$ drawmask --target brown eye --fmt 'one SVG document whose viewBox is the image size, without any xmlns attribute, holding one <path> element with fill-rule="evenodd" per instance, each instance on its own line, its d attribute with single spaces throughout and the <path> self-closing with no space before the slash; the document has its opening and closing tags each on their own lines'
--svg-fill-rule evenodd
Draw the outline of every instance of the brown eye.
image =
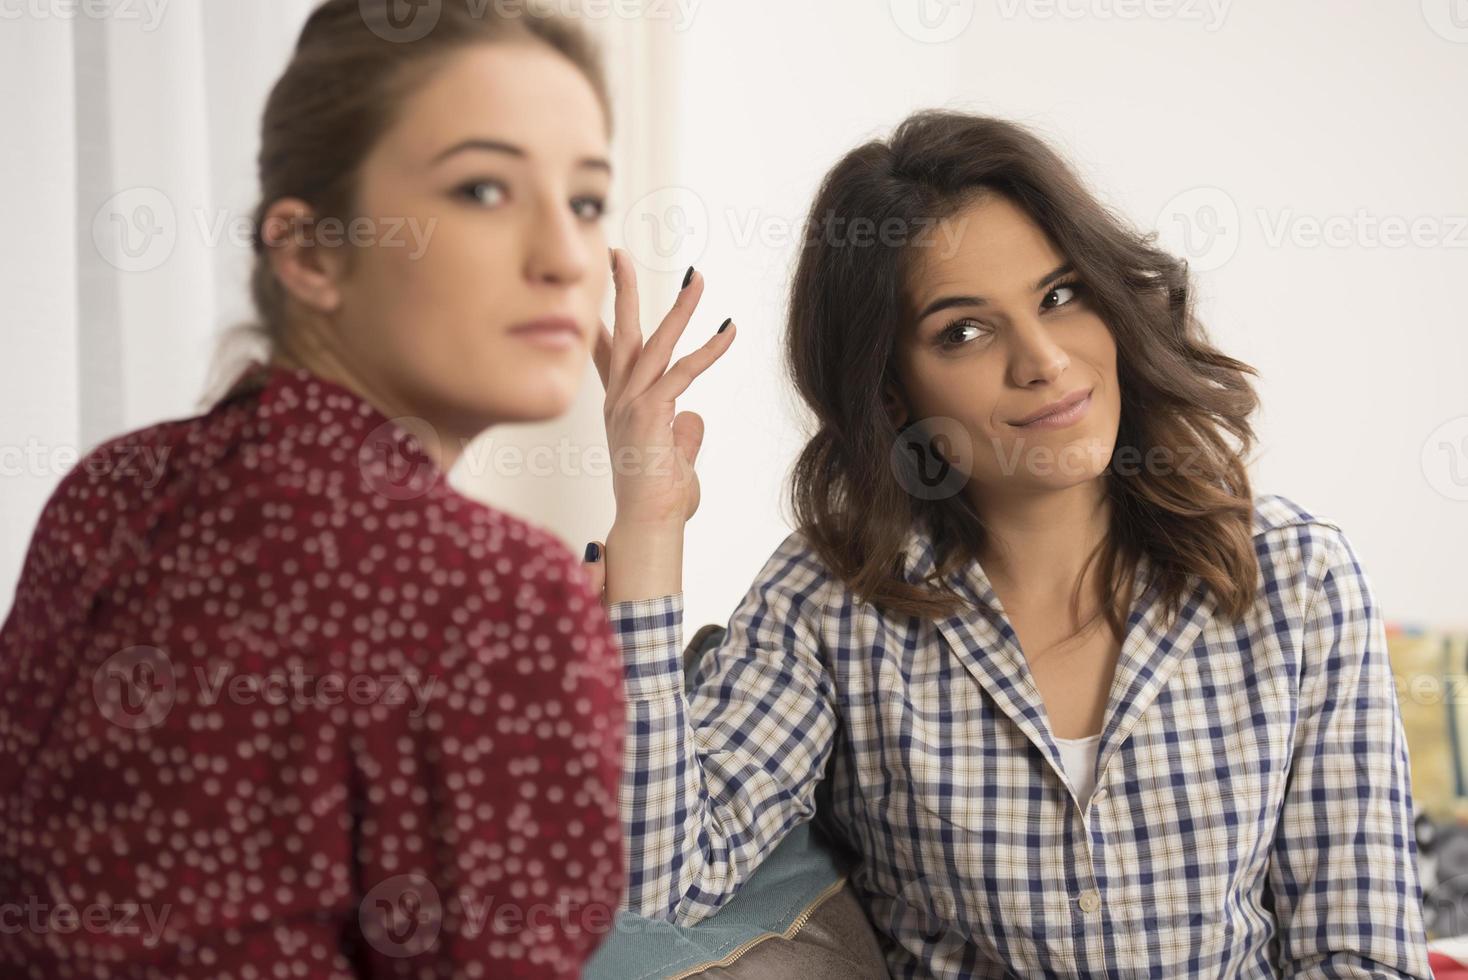
<svg viewBox="0 0 1468 980">
<path fill-rule="evenodd" d="M 475 180 L 460 186 L 459 193 L 477 203 L 490 207 L 496 207 L 503 203 L 507 196 L 507 190 L 503 184 L 498 181 L 490 180 Z"/>
<path fill-rule="evenodd" d="M 971 328 L 976 331 L 982 331 L 986 329 L 982 324 L 972 320 L 965 319 L 956 321 L 948 325 L 938 334 L 936 339 L 940 348 L 947 349 L 958 347 L 970 342 L 970 340 L 957 339 L 959 332 L 966 328 Z"/>
<path fill-rule="evenodd" d="M 1056 285 L 1046 296 L 1046 301 L 1059 294 L 1069 293 L 1072 297 L 1065 303 L 1058 303 L 1050 304 L 1048 308 L 1054 308 L 1063 305 L 1068 305 L 1080 296 L 1085 288 L 1080 282 L 1069 282 Z"/>
<path fill-rule="evenodd" d="M 594 197 L 582 197 L 572 200 L 572 209 L 578 217 L 585 221 L 592 222 L 599 220 L 606 213 L 607 203 L 604 199 Z"/>
</svg>

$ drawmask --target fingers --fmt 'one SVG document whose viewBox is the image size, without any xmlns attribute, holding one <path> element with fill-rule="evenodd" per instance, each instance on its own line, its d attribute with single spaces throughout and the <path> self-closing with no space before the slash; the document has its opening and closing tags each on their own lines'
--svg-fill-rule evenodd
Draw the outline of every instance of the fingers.
<svg viewBox="0 0 1468 980">
<path fill-rule="evenodd" d="M 593 541 L 588 543 L 583 559 L 582 568 L 595 595 L 605 604 L 605 582 L 606 576 L 605 547 L 603 542 Z"/>
<path fill-rule="evenodd" d="M 684 393 L 694 380 L 727 351 L 736 332 L 736 328 L 731 319 L 725 321 L 724 326 L 701 347 L 680 359 L 648 390 L 648 394 L 660 401 L 675 399 Z"/>
<path fill-rule="evenodd" d="M 688 324 L 703 294 L 705 282 L 701 273 L 691 268 L 685 278 L 686 284 L 681 289 L 668 313 L 646 343 L 628 380 L 626 393 L 636 395 L 647 389 L 663 375 L 678 341 Z"/>
<path fill-rule="evenodd" d="M 593 349 L 593 359 L 604 389 L 609 391 L 610 383 L 611 358 L 613 343 L 612 334 L 603 321 L 599 321 L 598 330 Z"/>
<path fill-rule="evenodd" d="M 634 264 L 627 261 L 619 249 L 612 248 L 610 252 L 615 299 L 614 304 L 614 321 L 606 384 L 609 398 L 618 398 L 626 387 L 627 375 L 638 360 L 643 349 L 637 281 Z"/>
</svg>

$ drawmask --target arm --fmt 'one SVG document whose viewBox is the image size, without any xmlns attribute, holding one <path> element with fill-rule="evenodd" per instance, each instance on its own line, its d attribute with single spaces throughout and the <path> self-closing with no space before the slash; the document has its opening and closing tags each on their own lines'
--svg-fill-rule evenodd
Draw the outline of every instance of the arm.
<svg viewBox="0 0 1468 980">
<path fill-rule="evenodd" d="M 682 593 L 610 603 L 608 614 L 623 651 L 628 723 L 621 795 L 628 878 L 627 908 L 642 915 L 690 925 L 719 910 L 787 832 L 814 814 L 814 792 L 832 748 L 836 723 L 832 684 L 819 656 L 819 623 L 830 582 L 799 536 L 791 533 L 770 558 L 732 616 L 721 645 L 704 656 L 695 693 L 685 698 L 681 662 Z"/>
<path fill-rule="evenodd" d="M 608 396 L 604 408 L 617 508 L 604 563 L 589 553 L 588 580 L 605 592 L 609 618 L 622 651 L 628 715 L 621 796 L 628 878 L 627 908 L 642 915 L 690 925 L 718 910 L 791 828 L 814 815 L 813 791 L 831 751 L 836 723 L 831 681 L 820 660 L 820 624 L 829 582 L 801 539 L 792 534 L 775 551 L 734 613 L 722 645 L 707 656 L 697 692 L 685 698 L 681 660 L 682 593 L 681 570 L 684 525 L 696 510 L 701 495 L 694 465 L 703 437 L 703 420 L 693 412 L 676 412 L 676 399 L 727 350 L 736 332 L 727 318 L 702 346 L 668 366 L 674 350 L 703 291 L 703 277 L 690 267 L 673 308 L 645 344 L 641 343 L 635 269 L 614 250 L 610 258 L 617 287 L 614 333 L 602 329 L 595 360 Z"/>
<path fill-rule="evenodd" d="M 1295 978 L 1429 978 L 1411 799 L 1409 762 L 1382 620 L 1373 593 L 1348 539 L 1336 528 L 1327 531 L 1324 573 L 1311 596 L 1303 626 L 1300 703 L 1294 757 L 1269 871 L 1281 943 L 1282 975 Z"/>
</svg>

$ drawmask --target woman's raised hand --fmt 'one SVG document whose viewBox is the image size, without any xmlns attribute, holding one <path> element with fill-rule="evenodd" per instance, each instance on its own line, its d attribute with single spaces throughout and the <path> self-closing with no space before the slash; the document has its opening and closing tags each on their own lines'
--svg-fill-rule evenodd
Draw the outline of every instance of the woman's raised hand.
<svg viewBox="0 0 1468 980">
<path fill-rule="evenodd" d="M 680 591 L 683 524 L 697 511 L 701 494 L 694 465 L 703 439 L 704 424 L 696 412 L 676 412 L 676 399 L 729 348 L 736 330 L 729 319 L 702 345 L 669 366 L 673 350 L 688 325 L 703 292 L 703 277 L 691 268 L 670 311 L 644 344 L 641 330 L 636 273 L 632 263 L 617 249 L 610 250 L 615 295 L 614 326 L 610 332 L 602 324 L 593 356 L 605 390 L 604 417 L 613 472 L 616 518 L 606 543 L 593 542 L 601 553 L 593 557 L 589 547 L 585 569 L 598 589 L 605 588 L 604 601 L 654 597 Z"/>
</svg>

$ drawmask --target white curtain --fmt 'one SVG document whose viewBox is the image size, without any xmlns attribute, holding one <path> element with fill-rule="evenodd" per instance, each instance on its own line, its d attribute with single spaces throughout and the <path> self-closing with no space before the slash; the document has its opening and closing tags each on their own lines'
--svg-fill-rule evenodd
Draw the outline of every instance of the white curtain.
<svg viewBox="0 0 1468 980">
<path fill-rule="evenodd" d="M 44 502 L 76 460 L 101 442 L 124 432 L 200 411 L 219 334 L 248 315 L 249 219 L 256 201 L 255 160 L 260 112 L 314 0 L 130 0 L 105 4 L 6 4 L 0 11 L 0 83 L 6 93 L 0 154 L 5 234 L 0 237 L 0 281 L 5 301 L 0 337 L 0 615 L 8 611 L 30 536 Z M 626 199 L 634 188 L 670 182 L 671 159 L 658 157 L 674 65 L 670 26 L 646 19 L 587 18 L 604 42 L 616 107 L 617 198 Z M 464 492 L 504 505 L 575 540 L 610 522 L 610 480 L 561 482 L 478 465 L 454 478 Z M 551 424 L 494 431 L 493 443 L 602 444 L 599 383 L 592 368 L 575 410 Z M 607 228 L 619 245 L 616 215 Z"/>
</svg>

